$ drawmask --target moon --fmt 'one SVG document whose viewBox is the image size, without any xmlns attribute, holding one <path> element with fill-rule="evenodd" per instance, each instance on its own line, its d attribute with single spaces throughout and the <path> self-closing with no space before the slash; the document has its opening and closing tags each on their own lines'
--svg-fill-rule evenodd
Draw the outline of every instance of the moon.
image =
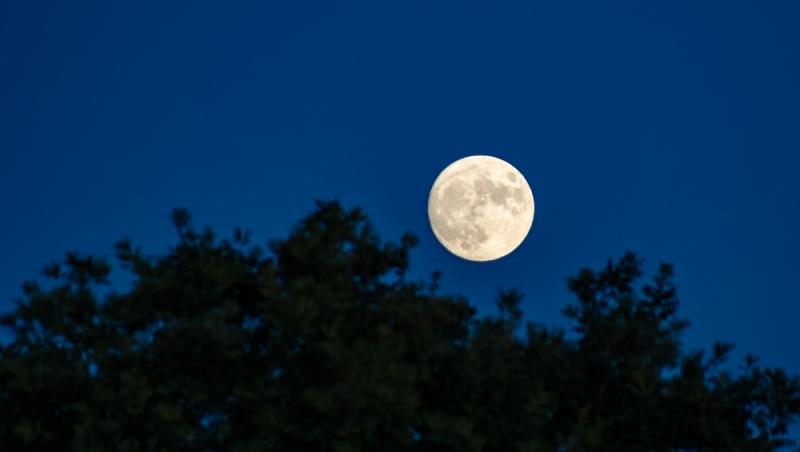
<svg viewBox="0 0 800 452">
<path fill-rule="evenodd" d="M 502 258 L 517 248 L 526 237 L 532 225 L 534 214 L 534 201 L 531 189 L 525 178 L 514 166 L 498 158 L 485 155 L 476 155 L 460 159 L 447 166 L 436 179 L 430 191 L 428 202 L 428 214 L 432 230 L 437 239 L 448 251 L 466 260 L 484 262 Z"/>
</svg>

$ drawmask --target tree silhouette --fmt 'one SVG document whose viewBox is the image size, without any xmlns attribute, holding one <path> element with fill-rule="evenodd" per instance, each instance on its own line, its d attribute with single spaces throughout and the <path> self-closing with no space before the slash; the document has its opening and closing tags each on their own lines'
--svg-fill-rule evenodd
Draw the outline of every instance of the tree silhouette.
<svg viewBox="0 0 800 452">
<path fill-rule="evenodd" d="M 110 265 L 102 259 L 70 253 L 62 263 L 45 267 L 46 283 L 24 283 L 24 297 L 1 323 L 13 333 L 13 341 L 0 349 L 0 451 L 412 451 L 693 450 L 769 450 L 788 445 L 787 429 L 800 413 L 800 380 L 779 369 L 759 367 L 751 356 L 736 373 L 723 366 L 732 345 L 719 342 L 709 353 L 683 351 L 679 338 L 688 323 L 677 315 L 678 304 L 670 266 L 664 264 L 648 284 L 643 282 L 641 261 L 628 253 L 599 271 L 583 270 L 568 281 L 576 300 L 563 310 L 574 326 L 574 335 L 523 320 L 520 292 L 503 290 L 498 296 L 499 316 L 479 318 L 465 298 L 438 294 L 438 273 L 425 283 L 405 277 L 414 236 L 404 235 L 398 244 L 381 242 L 360 210 L 346 210 L 335 202 L 321 203 L 285 239 L 269 243 L 268 252 L 250 243 L 249 235 L 238 229 L 231 239 L 219 240 L 210 230 L 196 231 L 184 209 L 172 214 L 179 241 L 165 256 L 146 256 L 127 240 L 116 244 L 116 258 L 132 277 L 128 290 L 109 291 Z"/>
</svg>

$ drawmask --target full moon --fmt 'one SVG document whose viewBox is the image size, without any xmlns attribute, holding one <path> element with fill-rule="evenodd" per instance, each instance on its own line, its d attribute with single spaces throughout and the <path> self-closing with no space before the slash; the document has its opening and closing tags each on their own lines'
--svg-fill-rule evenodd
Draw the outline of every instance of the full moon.
<svg viewBox="0 0 800 452">
<path fill-rule="evenodd" d="M 491 156 L 477 155 L 463 158 L 447 166 L 436 179 L 429 194 L 428 215 L 434 235 L 445 248 L 457 256 L 472 261 L 488 261 L 502 258 L 518 247 L 527 235 L 532 225 L 534 213 L 534 201 L 531 189 L 524 177 L 515 167 L 501 159 Z"/>
</svg>

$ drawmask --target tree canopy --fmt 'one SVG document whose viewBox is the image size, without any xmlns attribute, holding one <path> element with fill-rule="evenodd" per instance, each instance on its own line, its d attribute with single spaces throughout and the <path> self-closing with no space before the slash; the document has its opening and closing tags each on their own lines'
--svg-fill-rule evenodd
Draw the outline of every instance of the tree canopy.
<svg viewBox="0 0 800 452">
<path fill-rule="evenodd" d="M 148 256 L 127 240 L 116 244 L 116 262 L 130 274 L 129 288 L 109 285 L 110 262 L 74 252 L 44 270 L 45 281 L 25 283 L 17 307 L 2 317 L 2 325 L 12 332 L 12 341 L 0 347 L 0 451 L 332 451 L 513 451 L 772 450 L 789 444 L 787 429 L 800 413 L 800 380 L 781 369 L 761 367 L 751 355 L 732 370 L 726 360 L 733 345 L 719 342 L 709 351 L 685 350 L 680 338 L 689 323 L 679 315 L 672 267 L 666 264 L 646 278 L 641 260 L 630 252 L 597 270 L 583 269 L 567 281 L 573 298 L 563 309 L 574 330 L 569 333 L 524 319 L 519 291 L 501 291 L 496 299 L 499 315 L 480 317 L 464 297 L 439 293 L 437 273 L 427 281 L 413 281 L 406 275 L 415 238 L 407 234 L 397 242 L 382 242 L 360 209 L 345 209 L 336 202 L 322 202 L 283 239 L 273 241 L 265 248 L 252 244 L 248 233 L 238 230 L 228 239 L 218 239 L 210 229 L 195 230 L 185 209 L 172 213 L 178 241 L 164 256 Z"/>
</svg>

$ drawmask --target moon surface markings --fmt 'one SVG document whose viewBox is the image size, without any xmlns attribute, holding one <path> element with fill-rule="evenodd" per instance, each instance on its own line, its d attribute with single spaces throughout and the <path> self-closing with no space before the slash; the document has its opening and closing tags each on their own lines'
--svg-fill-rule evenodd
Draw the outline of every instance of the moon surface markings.
<svg viewBox="0 0 800 452">
<path fill-rule="evenodd" d="M 428 209 L 432 228 L 437 239 L 449 250 L 458 256 L 469 260 L 482 261 L 497 259 L 514 250 L 524 239 L 532 223 L 534 203 L 531 190 L 521 173 L 508 163 L 491 156 L 472 156 L 457 161 L 445 168 L 436 180 L 431 190 Z"/>
</svg>

